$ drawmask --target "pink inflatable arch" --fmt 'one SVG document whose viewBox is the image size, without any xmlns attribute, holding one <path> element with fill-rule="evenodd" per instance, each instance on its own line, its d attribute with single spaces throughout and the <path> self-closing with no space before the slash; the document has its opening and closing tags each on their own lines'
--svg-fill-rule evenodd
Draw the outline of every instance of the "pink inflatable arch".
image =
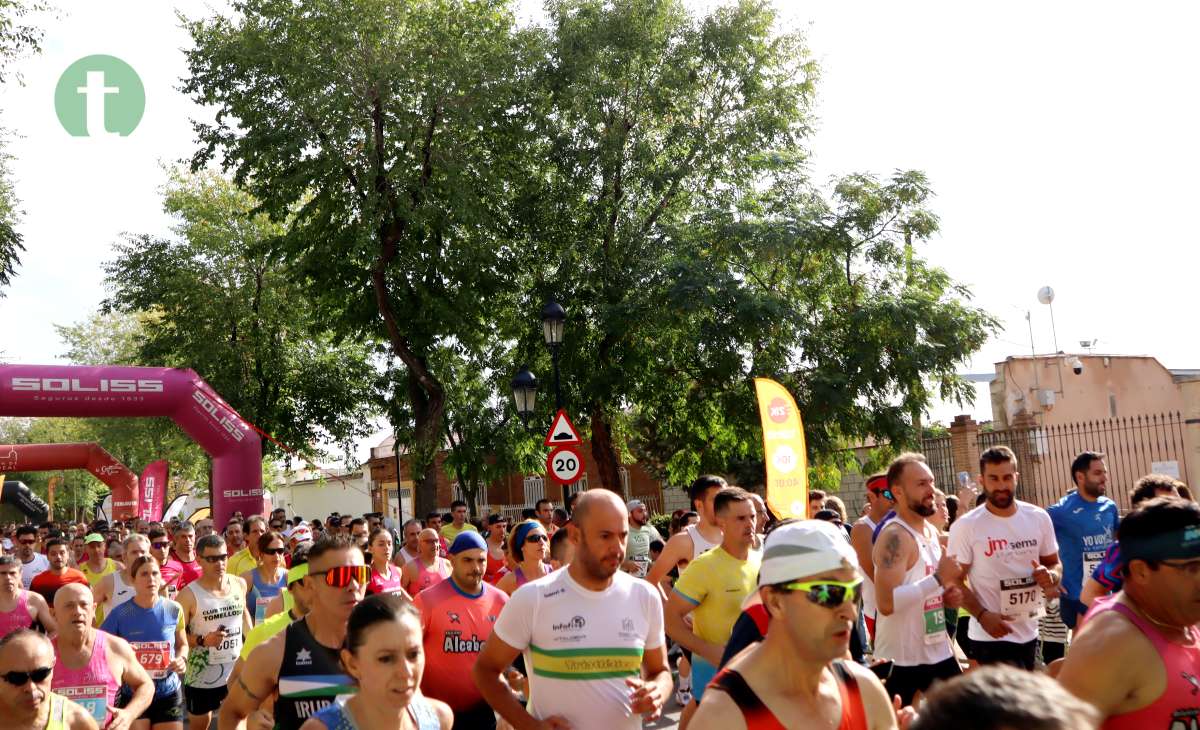
<svg viewBox="0 0 1200 730">
<path fill-rule="evenodd" d="M 46 417 L 170 417 L 212 457 L 212 488 L 215 524 L 225 525 L 234 511 L 247 515 L 264 513 L 261 462 L 261 440 L 251 427 L 192 370 L 117 366 L 0 365 L 0 416 Z"/>
<path fill-rule="evenodd" d="M 138 517 L 139 495 L 138 476 L 95 442 L 39 444 L 0 444 L 0 473 L 70 469 L 87 470 L 110 488 L 112 496 L 112 509 L 114 519 L 126 520 Z"/>
</svg>

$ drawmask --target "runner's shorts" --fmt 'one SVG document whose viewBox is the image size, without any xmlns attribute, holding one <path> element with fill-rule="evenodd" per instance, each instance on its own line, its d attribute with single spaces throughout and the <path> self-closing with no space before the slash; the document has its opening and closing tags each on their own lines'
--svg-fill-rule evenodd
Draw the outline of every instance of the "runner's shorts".
<svg viewBox="0 0 1200 730">
<path fill-rule="evenodd" d="M 212 688 L 203 688 L 192 686 L 185 686 L 185 704 L 188 713 L 192 715 L 203 715 L 217 710 L 228 694 L 228 686 L 223 686 Z"/>
</svg>

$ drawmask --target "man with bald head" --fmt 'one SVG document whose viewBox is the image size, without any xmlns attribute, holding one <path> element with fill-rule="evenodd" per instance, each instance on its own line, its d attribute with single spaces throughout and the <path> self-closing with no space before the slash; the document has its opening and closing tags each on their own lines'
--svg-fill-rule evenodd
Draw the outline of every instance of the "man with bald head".
<svg viewBox="0 0 1200 730">
<path fill-rule="evenodd" d="M 101 728 L 127 729 L 146 709 L 154 697 L 154 686 L 146 670 L 140 666 L 130 645 L 123 639 L 94 628 L 95 606 L 91 590 L 85 585 L 67 584 L 56 592 L 52 610 L 58 624 L 58 634 L 53 640 L 56 667 L 51 686 L 54 691 L 82 706 Z M 123 683 L 132 689 L 132 699 L 122 708 L 116 708 L 116 696 Z"/>
<path fill-rule="evenodd" d="M 52 676 L 55 672 L 55 653 L 51 642 L 44 636 L 30 629 L 20 629 L 0 639 L 0 701 L 0 718 L 6 727 L 21 728 L 65 728 L 71 730 L 94 730 L 99 727 L 91 715 L 80 706 L 51 690 Z"/>
<path fill-rule="evenodd" d="M 601 488 L 584 493 L 576 502 L 569 527 L 575 557 L 567 567 L 517 588 L 506 604 L 472 671 L 477 685 L 486 702 L 514 727 L 529 727 L 541 722 L 547 727 L 569 727 L 575 730 L 633 730 L 641 728 L 643 719 L 657 720 L 673 685 L 667 661 L 662 604 L 654 586 L 619 570 L 624 559 L 628 528 L 628 512 L 617 494 Z M 528 711 L 514 696 L 500 676 L 522 651 L 530 682 Z"/>
<path fill-rule="evenodd" d="M 401 581 L 404 588 L 412 596 L 441 582 L 451 574 L 452 568 L 450 561 L 439 554 L 440 550 L 441 537 L 436 529 L 426 528 L 418 534 L 418 551 L 416 559 L 409 562 L 401 569 Z"/>
</svg>

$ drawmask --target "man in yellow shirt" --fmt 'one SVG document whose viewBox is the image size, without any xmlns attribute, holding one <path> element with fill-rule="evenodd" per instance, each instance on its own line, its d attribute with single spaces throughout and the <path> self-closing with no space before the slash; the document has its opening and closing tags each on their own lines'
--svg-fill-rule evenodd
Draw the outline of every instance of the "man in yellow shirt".
<svg viewBox="0 0 1200 730">
<path fill-rule="evenodd" d="M 467 504 L 460 500 L 454 500 L 451 505 L 451 512 L 453 519 L 451 524 L 443 525 L 440 529 L 440 533 L 448 545 L 453 543 L 458 534 L 464 531 L 469 531 L 478 532 L 477 528 L 473 525 L 467 522 L 468 510 Z"/>
<path fill-rule="evenodd" d="M 84 538 L 85 550 L 87 558 L 77 566 L 86 578 L 89 584 L 93 588 L 103 577 L 123 569 L 122 565 L 110 558 L 106 557 L 104 537 L 98 533 L 91 533 Z"/>
<path fill-rule="evenodd" d="M 699 703 L 705 687 L 715 674 L 733 627 L 740 613 L 743 600 L 756 588 L 762 553 L 751 550 L 755 535 L 755 507 L 747 492 L 738 488 L 722 489 L 714 498 L 713 509 L 723 535 L 721 545 L 693 559 L 676 582 L 664 612 L 665 629 L 669 637 L 692 652 L 692 682 L 695 703 Z M 688 613 L 693 613 L 693 625 L 690 629 L 685 620 Z M 687 718 L 695 711 L 694 704 L 684 711 Z"/>
<path fill-rule="evenodd" d="M 239 576 L 258 567 L 259 556 L 258 543 L 259 539 L 267 530 L 266 520 L 260 515 L 253 515 L 246 519 L 243 526 L 247 546 L 230 557 L 227 567 L 227 574 Z"/>
</svg>

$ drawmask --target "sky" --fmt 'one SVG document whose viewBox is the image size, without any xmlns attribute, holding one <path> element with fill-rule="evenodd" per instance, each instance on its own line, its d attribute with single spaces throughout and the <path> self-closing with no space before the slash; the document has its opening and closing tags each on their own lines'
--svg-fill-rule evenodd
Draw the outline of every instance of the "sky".
<svg viewBox="0 0 1200 730">
<path fill-rule="evenodd" d="M 1200 342 L 1185 324 L 1200 250 L 1191 220 L 1200 155 L 1194 75 L 1200 64 L 1200 45 L 1194 42 L 1200 5 L 1180 3 L 1003 3 L 816 0 L 802 3 L 776 0 L 784 26 L 803 30 L 821 70 L 816 103 L 817 131 L 811 141 L 813 175 L 821 181 L 854 171 L 887 175 L 897 169 L 921 169 L 931 180 L 942 231 L 918 251 L 972 290 L 976 302 L 1002 321 L 1003 328 L 963 369 L 963 373 L 990 373 L 998 360 L 1030 352 L 1029 312 L 1037 352 L 1054 351 L 1049 309 L 1036 300 L 1039 287 L 1053 286 L 1058 348 L 1080 353 L 1079 341 L 1097 339 L 1096 353 L 1153 355 L 1171 368 L 1200 367 Z M 10 130 L 13 175 L 25 215 L 20 228 L 28 248 L 13 284 L 0 301 L 0 346 L 9 362 L 61 362 L 64 349 L 52 325 L 81 321 L 104 299 L 101 267 L 125 232 L 165 234 L 171 222 L 159 205 L 164 166 L 185 159 L 196 149 L 190 121 L 212 115 L 179 92 L 188 40 L 175 12 L 194 17 L 225 4 L 219 0 L 59 0 L 59 19 L 47 21 L 43 53 L 18 64 L 26 85 L 0 89 L 0 124 Z M 70 137 L 58 123 L 52 100 L 57 78 L 73 61 L 96 52 L 118 56 L 138 71 L 146 90 L 146 116 L 128 138 Z M 991 419 L 985 384 L 974 407 L 937 404 L 930 420 L 947 421 L 960 411 Z M 523 15 L 536 16 L 538 3 L 520 0 Z M 688 4 L 702 11 L 718 3 L 696 0 Z"/>
</svg>

